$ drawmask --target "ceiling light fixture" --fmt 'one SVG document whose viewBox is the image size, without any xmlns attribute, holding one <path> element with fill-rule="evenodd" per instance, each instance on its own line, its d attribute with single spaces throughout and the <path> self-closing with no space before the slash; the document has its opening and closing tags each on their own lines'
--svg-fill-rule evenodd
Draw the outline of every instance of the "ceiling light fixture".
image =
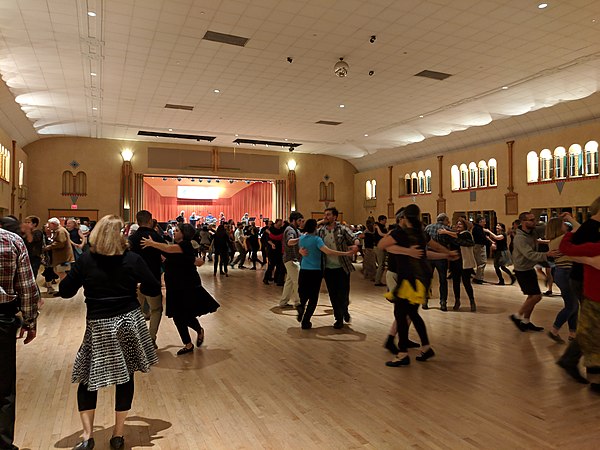
<svg viewBox="0 0 600 450">
<path fill-rule="evenodd" d="M 98 75 L 94 72 L 92 72 L 89 74 L 93 77 L 97 76 Z"/>
<path fill-rule="evenodd" d="M 423 115 L 419 115 L 420 118 L 423 118 L 425 116 Z"/>
<path fill-rule="evenodd" d="M 92 107 L 92 110 L 96 111 L 98 108 L 96 107 Z"/>
<path fill-rule="evenodd" d="M 168 131 L 171 132 L 174 130 L 171 128 L 169 128 Z"/>
<path fill-rule="evenodd" d="M 334 65 L 334 73 L 337 77 L 342 78 L 346 77 L 348 74 L 349 66 L 343 59 L 343 57 L 340 57 L 338 62 Z"/>
<path fill-rule="evenodd" d="M 548 7 L 548 4 L 546 3 L 540 3 L 538 6 L 539 9 L 544 9 Z"/>
<path fill-rule="evenodd" d="M 368 137 L 369 135 L 368 134 L 364 134 L 364 137 Z"/>
<path fill-rule="evenodd" d="M 509 88 L 506 86 L 502 86 L 502 90 L 506 90 Z"/>
<path fill-rule="evenodd" d="M 339 107 L 341 108 L 345 108 L 345 105 L 344 104 L 340 104 Z"/>
<path fill-rule="evenodd" d="M 96 17 L 97 14 L 96 13 L 92 11 L 88 11 L 88 16 L 92 17 Z"/>
<path fill-rule="evenodd" d="M 220 93 L 220 90 L 218 89 L 214 89 L 213 92 L 216 93 Z"/>
</svg>

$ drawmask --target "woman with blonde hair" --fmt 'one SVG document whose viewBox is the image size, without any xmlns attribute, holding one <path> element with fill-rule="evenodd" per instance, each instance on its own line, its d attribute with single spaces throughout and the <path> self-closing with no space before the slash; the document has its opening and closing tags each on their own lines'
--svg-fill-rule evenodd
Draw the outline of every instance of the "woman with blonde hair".
<svg viewBox="0 0 600 450">
<path fill-rule="evenodd" d="M 59 295 L 64 298 L 72 298 L 83 285 L 87 309 L 85 334 L 74 363 L 72 381 L 79 384 L 77 393 L 78 407 L 83 427 L 83 440 L 73 450 L 94 449 L 93 426 L 98 389 L 116 384 L 115 401 L 115 425 L 110 443 L 112 450 L 124 448 L 124 422 L 132 402 L 134 391 L 134 371 L 147 372 L 158 359 L 137 299 L 137 285 L 141 282 L 140 291 L 148 296 L 160 296 L 160 283 L 153 275 L 141 256 L 127 250 L 127 240 L 121 232 L 124 223 L 118 216 L 108 215 L 101 219 L 90 234 L 90 251 L 83 253 L 59 285 Z"/>
</svg>

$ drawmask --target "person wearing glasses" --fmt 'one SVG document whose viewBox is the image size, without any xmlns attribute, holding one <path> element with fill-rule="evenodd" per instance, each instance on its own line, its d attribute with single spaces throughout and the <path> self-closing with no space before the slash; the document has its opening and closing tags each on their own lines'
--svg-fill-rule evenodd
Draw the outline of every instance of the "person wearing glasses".
<svg viewBox="0 0 600 450">
<path fill-rule="evenodd" d="M 524 212 L 519 215 L 521 225 L 517 230 L 513 240 L 514 248 L 512 253 L 514 268 L 514 273 L 523 293 L 527 297 L 518 312 L 509 316 L 517 328 L 522 332 L 531 331 L 543 331 L 543 327 L 536 326 L 529 320 L 536 304 L 542 299 L 542 295 L 539 285 L 535 269 L 535 265 L 541 262 L 546 262 L 549 257 L 555 257 L 560 255 L 559 250 L 554 250 L 546 252 L 541 252 L 537 251 L 537 241 L 539 237 L 535 231 L 536 225 L 535 215 L 530 212 Z"/>
</svg>

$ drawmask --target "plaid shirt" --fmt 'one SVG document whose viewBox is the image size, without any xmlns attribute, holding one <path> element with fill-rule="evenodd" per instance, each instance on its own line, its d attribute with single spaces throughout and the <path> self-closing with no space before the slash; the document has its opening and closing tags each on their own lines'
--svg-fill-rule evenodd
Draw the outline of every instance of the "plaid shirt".
<svg viewBox="0 0 600 450">
<path fill-rule="evenodd" d="M 24 323 L 26 328 L 35 329 L 38 312 L 38 303 L 40 296 L 33 274 L 25 244 L 19 236 L 0 228 L 0 303 L 4 304 L 16 301 L 23 316 Z"/>
<path fill-rule="evenodd" d="M 336 222 L 333 230 L 335 237 L 336 246 L 335 250 L 344 252 L 348 250 L 348 246 L 353 245 L 357 239 L 352 234 L 349 229 L 338 222 Z M 350 273 L 355 270 L 350 257 L 346 256 L 338 256 L 339 260 L 345 272 Z M 325 242 L 325 235 L 327 231 L 327 225 L 318 228 L 318 236 L 321 237 Z"/>
</svg>

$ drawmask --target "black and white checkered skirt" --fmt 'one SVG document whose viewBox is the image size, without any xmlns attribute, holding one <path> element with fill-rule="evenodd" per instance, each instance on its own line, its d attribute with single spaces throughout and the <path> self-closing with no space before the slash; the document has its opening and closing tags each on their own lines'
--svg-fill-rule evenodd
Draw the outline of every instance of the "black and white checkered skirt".
<svg viewBox="0 0 600 450">
<path fill-rule="evenodd" d="M 106 386 L 125 383 L 129 381 L 131 373 L 137 371 L 148 372 L 151 365 L 156 364 L 158 359 L 143 316 L 139 308 L 130 312 L 106 319 L 87 320 L 84 338 L 76 357 L 71 382 L 87 384 L 88 391 L 95 391 Z"/>
</svg>

